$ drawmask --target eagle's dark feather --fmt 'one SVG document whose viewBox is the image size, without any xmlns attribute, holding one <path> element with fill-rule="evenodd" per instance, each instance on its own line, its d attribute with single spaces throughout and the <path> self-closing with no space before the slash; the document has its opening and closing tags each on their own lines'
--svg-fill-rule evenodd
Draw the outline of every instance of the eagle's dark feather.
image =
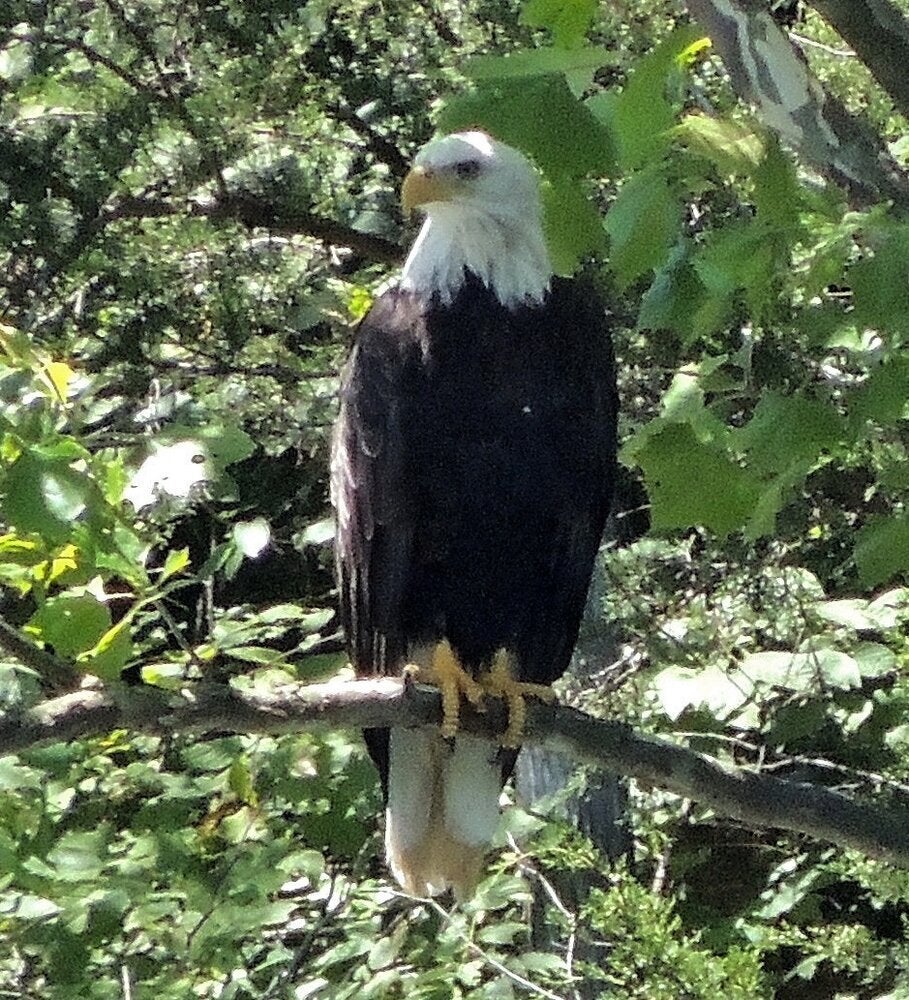
<svg viewBox="0 0 909 1000">
<path fill-rule="evenodd" d="M 333 490 L 339 518 L 336 555 L 344 626 L 352 662 L 359 673 L 398 673 L 413 646 L 448 638 L 465 667 L 475 673 L 502 647 L 515 656 L 519 680 L 547 684 L 563 674 L 575 643 L 592 568 L 611 501 L 615 471 L 617 407 L 613 358 L 604 312 L 588 288 L 556 278 L 543 304 L 509 309 L 471 275 L 448 306 L 395 289 L 380 296 L 359 328 L 355 349 L 344 375 L 333 459 Z M 387 737 L 373 733 L 369 745 L 386 780 Z"/>
</svg>

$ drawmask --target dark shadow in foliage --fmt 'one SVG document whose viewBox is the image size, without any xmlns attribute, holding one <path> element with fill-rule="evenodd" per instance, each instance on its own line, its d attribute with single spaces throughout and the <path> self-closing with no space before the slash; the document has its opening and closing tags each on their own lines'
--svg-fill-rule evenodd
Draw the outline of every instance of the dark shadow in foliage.
<svg viewBox="0 0 909 1000">
<path fill-rule="evenodd" d="M 248 458 L 232 465 L 229 473 L 236 490 L 236 498 L 226 502 L 208 501 L 199 504 L 173 524 L 168 533 L 166 550 L 152 556 L 160 562 L 169 550 L 188 548 L 191 568 L 197 572 L 208 564 L 211 570 L 202 581 L 173 592 L 166 600 L 166 609 L 189 643 L 203 642 L 208 636 L 210 619 L 215 608 L 230 608 L 243 604 L 262 609 L 278 603 L 296 603 L 302 595 L 323 595 L 327 604 L 332 583 L 329 561 L 314 547 L 301 547 L 293 538 L 321 514 L 325 490 L 320 467 L 315 469 L 291 447 L 276 456 L 259 449 Z M 262 517 L 269 523 L 272 540 L 258 557 L 245 559 L 230 567 L 218 555 L 229 540 L 234 523 L 250 517 Z M 293 649 L 302 637 L 293 628 L 271 643 L 277 651 Z"/>
</svg>

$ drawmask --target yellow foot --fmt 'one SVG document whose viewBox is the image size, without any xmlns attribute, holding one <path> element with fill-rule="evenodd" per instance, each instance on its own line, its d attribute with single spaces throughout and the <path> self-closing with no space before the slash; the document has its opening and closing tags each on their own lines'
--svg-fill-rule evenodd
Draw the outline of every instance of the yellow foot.
<svg viewBox="0 0 909 1000">
<path fill-rule="evenodd" d="M 526 720 L 526 698 L 533 697 L 550 704 L 556 700 L 555 692 L 547 685 L 519 681 L 514 677 L 515 671 L 513 657 L 504 649 L 500 649 L 495 655 L 489 671 L 480 676 L 480 684 L 483 691 L 491 696 L 501 698 L 506 701 L 508 709 L 508 725 L 500 742 L 503 747 L 516 749 L 520 747 Z"/>
<path fill-rule="evenodd" d="M 442 640 L 433 649 L 429 666 L 408 665 L 406 669 L 407 676 L 416 681 L 431 684 L 439 688 L 441 694 L 443 715 L 440 734 L 446 739 L 454 738 L 458 728 L 460 713 L 460 699 L 462 695 L 477 710 L 482 711 L 484 694 L 482 687 L 461 665 L 448 640 Z"/>
</svg>

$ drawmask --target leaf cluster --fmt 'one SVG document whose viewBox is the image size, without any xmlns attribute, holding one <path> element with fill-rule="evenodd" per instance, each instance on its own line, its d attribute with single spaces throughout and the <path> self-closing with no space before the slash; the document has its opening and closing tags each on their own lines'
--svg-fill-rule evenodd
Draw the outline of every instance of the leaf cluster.
<svg viewBox="0 0 909 1000">
<path fill-rule="evenodd" d="M 557 271 L 585 270 L 608 304 L 622 373 L 624 471 L 615 543 L 603 554 L 587 679 L 568 683 L 579 700 L 736 764 L 842 789 L 904 810 L 909 767 L 907 434 L 907 223 L 886 205 L 852 207 L 737 102 L 701 29 L 673 3 L 540 0 L 375 5 L 367 1 L 8 4 L 0 19 L 0 611 L 37 654 L 0 660 L 0 710 L 13 713 L 86 674 L 112 684 L 179 687 L 196 678 L 261 687 L 329 674 L 343 665 L 331 583 L 326 461 L 338 369 L 357 321 L 408 236 L 392 194 L 413 150 L 436 129 L 482 126 L 531 155 L 542 172 L 547 235 Z M 566 818 L 579 816 L 573 786 L 528 811 L 513 810 L 501 829 L 498 859 L 472 902 L 454 910 L 400 896 L 381 870 L 376 779 L 354 735 L 150 739 L 119 731 L 0 759 L 0 987 L 17 996 L 285 998 L 367 996 L 495 998 L 517 996 L 902 996 L 909 978 L 904 932 L 909 890 L 903 875 L 846 852 L 733 826 L 706 808 L 644 789 L 630 789 L 627 863 L 612 865 Z M 817 74 L 889 140 L 906 129 L 863 67 L 813 48 L 807 53 Z M 828 47 L 839 40 L 812 14 L 798 29 Z"/>
</svg>

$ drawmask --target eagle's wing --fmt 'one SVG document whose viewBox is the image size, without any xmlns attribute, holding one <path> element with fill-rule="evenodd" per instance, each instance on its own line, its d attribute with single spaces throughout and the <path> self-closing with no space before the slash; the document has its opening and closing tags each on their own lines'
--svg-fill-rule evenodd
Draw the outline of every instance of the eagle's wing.
<svg viewBox="0 0 909 1000">
<path fill-rule="evenodd" d="M 567 669 L 577 638 L 596 557 L 615 492 L 618 400 L 613 349 L 598 296 L 579 282 L 557 282 L 554 297 L 554 311 L 558 308 L 557 324 L 572 331 L 572 353 L 583 360 L 572 376 L 573 391 L 555 429 L 564 463 L 564 478 L 574 485 L 573 495 L 557 507 L 551 532 L 539 540 L 542 572 L 537 593 L 550 595 L 543 605 L 537 609 L 533 626 L 519 642 L 522 680 L 550 684 Z"/>
<path fill-rule="evenodd" d="M 405 654 L 405 638 L 401 632 L 401 604 L 411 564 L 414 532 L 414 504 L 407 450 L 409 385 L 419 371 L 414 333 L 421 321 L 419 310 L 411 296 L 391 290 L 380 296 L 360 325 L 355 347 L 342 378 L 340 413 L 334 435 L 331 468 L 332 499 L 337 517 L 335 552 L 342 620 L 350 658 L 360 673 L 388 673 L 401 663 Z"/>
</svg>

